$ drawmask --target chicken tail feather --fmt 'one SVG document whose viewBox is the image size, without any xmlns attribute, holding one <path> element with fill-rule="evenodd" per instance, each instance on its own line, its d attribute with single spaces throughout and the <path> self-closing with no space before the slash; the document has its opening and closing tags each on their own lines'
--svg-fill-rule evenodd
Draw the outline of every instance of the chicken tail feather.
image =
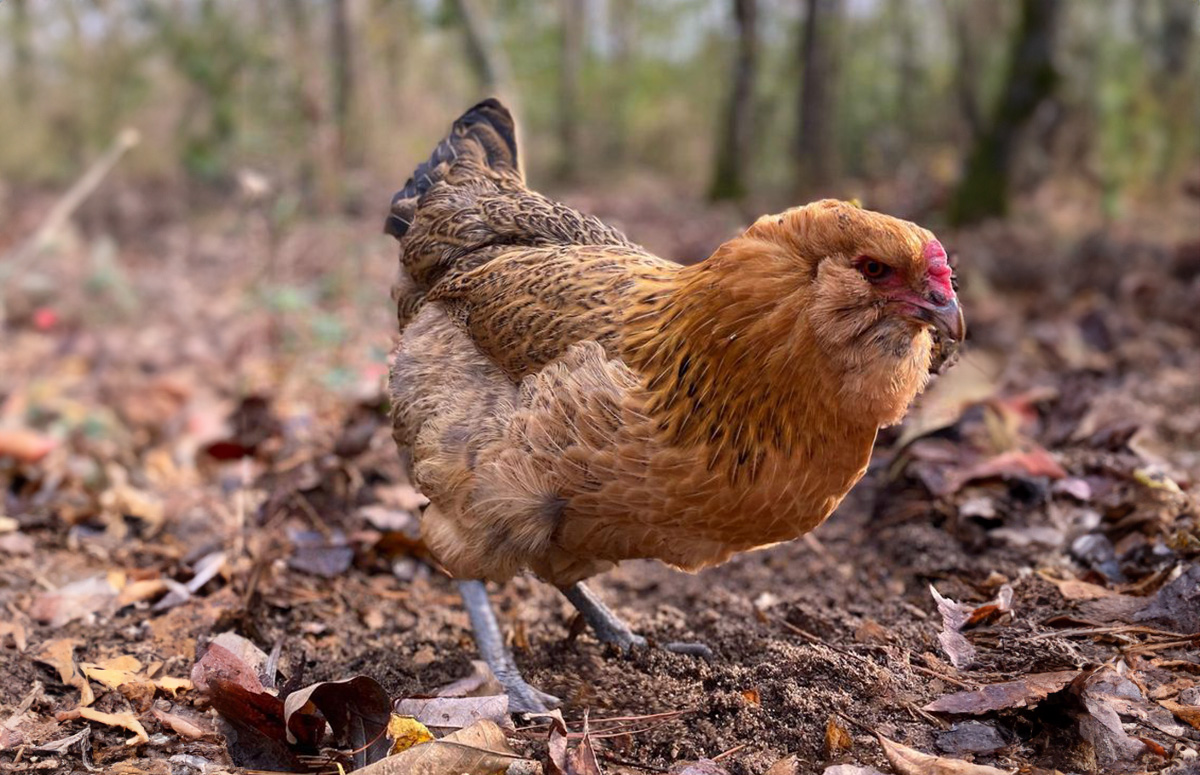
<svg viewBox="0 0 1200 775">
<path fill-rule="evenodd" d="M 452 164 L 464 155 L 479 159 L 489 168 L 497 172 L 507 172 L 520 176 L 514 119 L 508 109 L 496 99 L 490 98 L 477 104 L 456 120 L 447 136 L 438 144 L 429 159 L 419 165 L 401 190 L 393 196 L 390 212 L 385 224 L 385 232 L 398 240 L 405 236 L 412 224 L 420 197 L 444 177 Z"/>
</svg>

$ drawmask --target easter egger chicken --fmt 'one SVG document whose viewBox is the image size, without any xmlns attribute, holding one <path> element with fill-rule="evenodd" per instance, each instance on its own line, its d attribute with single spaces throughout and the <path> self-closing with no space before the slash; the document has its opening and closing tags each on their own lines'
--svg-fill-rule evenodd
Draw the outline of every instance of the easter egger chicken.
<svg viewBox="0 0 1200 775">
<path fill-rule="evenodd" d="M 866 471 L 878 428 L 898 422 L 940 361 L 963 339 L 965 326 L 944 249 L 932 233 L 914 224 L 831 199 L 763 217 L 696 266 L 682 266 L 650 254 L 607 224 L 527 189 L 518 161 L 513 118 L 497 100 L 486 100 L 465 113 L 393 200 L 385 230 L 399 241 L 401 268 L 395 290 L 401 336 L 389 370 L 395 440 L 411 450 L 414 480 L 431 502 L 421 517 L 424 542 L 459 584 L 481 654 L 509 694 L 512 710 L 540 710 L 556 700 L 525 683 L 501 635 L 482 582 L 529 572 L 564 591 L 601 640 L 626 650 L 647 645 L 581 583 L 626 558 L 654 558 L 689 571 L 721 563 L 737 553 L 797 538 L 821 524 Z M 664 644 L 672 650 L 700 652 L 697 644 Z"/>
</svg>

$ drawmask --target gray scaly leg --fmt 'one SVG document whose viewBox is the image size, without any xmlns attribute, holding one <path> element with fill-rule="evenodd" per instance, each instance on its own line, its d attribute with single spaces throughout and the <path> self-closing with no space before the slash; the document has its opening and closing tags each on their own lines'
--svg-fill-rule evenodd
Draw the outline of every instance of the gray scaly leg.
<svg viewBox="0 0 1200 775">
<path fill-rule="evenodd" d="M 583 583 L 579 582 L 561 590 L 565 596 L 580 613 L 601 642 L 615 645 L 625 654 L 636 648 L 643 648 L 648 645 L 645 638 L 636 634 Z M 713 658 L 712 651 L 703 643 L 673 642 L 662 645 L 665 650 L 677 653 L 703 657 L 707 659 Z"/>
<path fill-rule="evenodd" d="M 458 587 L 469 617 L 478 651 L 508 694 L 511 712 L 544 712 L 559 705 L 560 700 L 529 685 L 519 672 L 512 654 L 505 643 L 483 582 L 475 580 L 459 580 Z"/>
</svg>

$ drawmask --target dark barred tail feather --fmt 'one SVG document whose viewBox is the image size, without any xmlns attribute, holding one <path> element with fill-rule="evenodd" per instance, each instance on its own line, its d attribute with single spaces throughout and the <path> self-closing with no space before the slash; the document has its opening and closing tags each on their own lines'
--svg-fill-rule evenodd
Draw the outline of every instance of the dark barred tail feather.
<svg viewBox="0 0 1200 775">
<path fill-rule="evenodd" d="M 419 165 L 401 190 L 394 195 L 384 231 L 398 240 L 405 236 L 412 225 L 420 197 L 445 176 L 451 165 L 463 155 L 477 157 L 481 154 L 486 166 L 494 171 L 520 174 L 514 121 L 510 111 L 494 98 L 489 98 L 477 104 L 462 115 L 453 125 L 448 135 L 438 144 L 429 159 Z"/>
</svg>

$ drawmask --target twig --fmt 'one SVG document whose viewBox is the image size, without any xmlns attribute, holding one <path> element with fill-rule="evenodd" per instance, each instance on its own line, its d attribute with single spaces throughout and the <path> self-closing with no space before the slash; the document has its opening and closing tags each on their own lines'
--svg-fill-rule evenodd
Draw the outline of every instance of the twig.
<svg viewBox="0 0 1200 775">
<path fill-rule="evenodd" d="M 915 671 L 963 688 L 971 690 L 978 689 L 981 684 L 965 682 L 931 669 L 910 663 L 909 667 Z"/>
<path fill-rule="evenodd" d="M 712 757 L 712 761 L 719 761 L 734 754 L 751 745 L 752 743 L 748 742 L 736 746 L 716 755 L 717 756 Z"/>
<path fill-rule="evenodd" d="M 0 277 L 15 275 L 23 270 L 36 259 L 39 253 L 52 243 L 70 217 L 111 171 L 126 152 L 140 143 L 140 134 L 134 129 L 128 128 L 121 131 L 110 147 L 51 209 L 36 232 L 20 246 L 7 256 L 4 265 L 0 265 Z"/>
<path fill-rule="evenodd" d="M 1105 627 L 1084 628 L 1056 631 L 1048 631 L 1030 636 L 1029 640 L 1041 640 L 1054 637 L 1063 637 L 1086 636 L 1109 634 L 1142 634 L 1179 639 L 1186 639 L 1190 640 L 1196 637 L 1174 632 L 1138 625 L 1117 625 Z"/>
</svg>

